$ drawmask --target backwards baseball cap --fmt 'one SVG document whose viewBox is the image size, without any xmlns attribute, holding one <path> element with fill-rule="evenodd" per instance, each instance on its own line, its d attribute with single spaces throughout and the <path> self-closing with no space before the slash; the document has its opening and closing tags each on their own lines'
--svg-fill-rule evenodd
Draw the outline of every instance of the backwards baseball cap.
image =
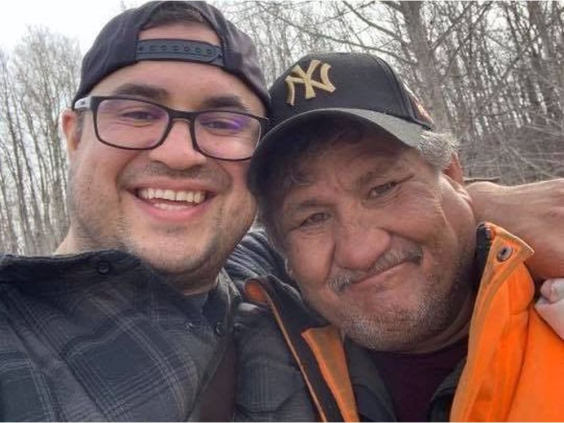
<svg viewBox="0 0 564 423">
<path fill-rule="evenodd" d="M 356 121 L 375 125 L 389 133 L 410 147 L 417 147 L 423 131 L 434 131 L 434 123 L 421 104 L 388 64 L 380 58 L 369 54 L 359 53 L 327 53 L 325 54 L 311 54 L 302 58 L 277 79 L 270 89 L 271 101 L 270 117 L 271 128 L 261 141 L 251 161 L 249 180 L 251 188 L 256 192 L 255 188 L 267 170 L 270 160 L 276 160 L 276 152 L 288 147 L 297 138 L 287 135 L 310 120 L 322 117 L 330 119 L 344 116 Z"/>
<path fill-rule="evenodd" d="M 218 66 L 239 78 L 248 85 L 268 108 L 269 98 L 264 78 L 259 66 L 255 46 L 251 39 L 223 16 L 221 12 L 214 7 L 202 1 L 153 1 L 136 8 L 127 10 L 118 15 L 106 24 L 83 59 L 81 71 L 81 81 L 77 92 L 72 101 L 72 108 L 77 100 L 85 96 L 105 77 L 121 68 L 134 64 L 142 60 L 184 61 L 202 63 Z M 139 40 L 139 35 L 154 13 L 167 4 L 174 4 L 174 8 L 182 4 L 200 13 L 217 35 L 221 42 L 220 47 L 201 41 L 174 39 Z"/>
</svg>

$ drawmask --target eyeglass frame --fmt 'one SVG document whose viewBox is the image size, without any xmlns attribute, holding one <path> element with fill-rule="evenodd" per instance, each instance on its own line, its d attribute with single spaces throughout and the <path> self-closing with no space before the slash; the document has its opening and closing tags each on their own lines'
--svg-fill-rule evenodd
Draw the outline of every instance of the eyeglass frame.
<svg viewBox="0 0 564 423">
<path fill-rule="evenodd" d="M 226 109 L 209 109 L 194 111 L 185 111 L 173 109 L 159 103 L 144 99 L 133 97 L 116 95 L 118 96 L 88 96 L 78 99 L 73 105 L 72 110 L 92 110 L 95 133 L 98 140 L 102 143 L 109 146 L 120 149 L 134 151 L 143 151 L 152 150 L 163 144 L 168 136 L 175 120 L 184 120 L 189 122 L 189 127 L 193 149 L 203 155 L 214 159 L 235 162 L 249 160 L 254 153 L 262 137 L 268 129 L 269 119 L 246 112 Z M 99 106 L 103 101 L 112 99 L 138 101 L 158 107 L 164 110 L 169 115 L 169 120 L 166 128 L 160 141 L 151 147 L 143 147 L 139 148 L 131 147 L 118 146 L 102 139 L 98 132 L 97 114 Z M 260 133 L 255 148 L 249 157 L 235 159 L 223 158 L 214 156 L 202 150 L 199 146 L 196 140 L 195 129 L 195 120 L 199 115 L 212 112 L 227 112 L 254 118 L 260 123 Z"/>
</svg>

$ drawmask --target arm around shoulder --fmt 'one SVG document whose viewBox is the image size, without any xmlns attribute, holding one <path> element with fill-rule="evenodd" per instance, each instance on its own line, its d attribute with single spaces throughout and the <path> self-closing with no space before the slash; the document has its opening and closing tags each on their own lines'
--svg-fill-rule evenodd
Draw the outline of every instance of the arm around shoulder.
<svg viewBox="0 0 564 423">
<path fill-rule="evenodd" d="M 504 227 L 527 242 L 535 251 L 535 255 L 526 263 L 532 274 L 538 279 L 554 278 L 564 275 L 564 178 L 513 186 L 503 186 L 487 182 L 477 182 L 466 187 L 472 198 L 475 215 L 478 221 L 489 221 Z"/>
</svg>

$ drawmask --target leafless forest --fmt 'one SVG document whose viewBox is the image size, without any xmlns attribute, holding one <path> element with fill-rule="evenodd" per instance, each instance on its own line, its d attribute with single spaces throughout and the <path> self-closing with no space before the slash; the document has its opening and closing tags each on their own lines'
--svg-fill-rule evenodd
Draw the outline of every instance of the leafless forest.
<svg viewBox="0 0 564 423">
<path fill-rule="evenodd" d="M 468 177 L 495 178 L 506 185 L 564 176 L 564 2 L 415 2 L 351 1 L 219 1 L 215 2 L 236 24 L 246 30 L 256 41 L 268 82 L 300 56 L 310 51 L 365 51 L 380 55 L 398 69 L 411 88 L 425 103 L 441 130 L 450 131 L 461 140 L 461 156 Z M 0 52 L 0 251 L 32 255 L 50 253 L 62 239 L 67 225 L 66 189 L 67 167 L 64 142 L 58 128 L 58 115 L 69 103 L 78 81 L 81 54 L 77 40 L 66 38 L 44 28 L 32 28 L 13 50 Z"/>
</svg>

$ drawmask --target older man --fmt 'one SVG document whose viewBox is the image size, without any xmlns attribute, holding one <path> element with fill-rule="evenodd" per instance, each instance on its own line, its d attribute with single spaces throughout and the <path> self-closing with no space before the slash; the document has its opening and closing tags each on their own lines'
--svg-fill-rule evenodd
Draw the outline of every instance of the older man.
<svg viewBox="0 0 564 423">
<path fill-rule="evenodd" d="M 245 186 L 248 162 L 263 131 L 268 97 L 252 41 L 222 16 L 218 10 L 202 2 L 152 2 L 117 15 L 102 30 L 83 60 L 81 82 L 70 109 L 61 118 L 70 160 L 70 228 L 55 257 L 32 258 L 5 256 L 0 263 L 1 306 L 0 335 L 0 416 L 2 420 L 68 421 L 111 420 L 145 421 L 231 418 L 232 409 L 221 415 L 222 406 L 232 405 L 234 376 L 227 375 L 214 393 L 223 399 L 201 410 L 206 390 L 229 345 L 237 294 L 222 268 L 227 257 L 249 227 L 255 215 L 255 201 Z M 220 389 L 230 383 L 226 392 Z"/>
<path fill-rule="evenodd" d="M 311 315 L 294 292 L 274 279 L 253 280 L 247 284 L 247 294 L 258 302 L 269 303 L 297 360 L 322 418 L 384 421 L 467 420 L 563 420 L 561 393 L 564 388 L 564 343 L 534 309 L 537 288 L 524 263 L 533 253 L 529 246 L 497 225 L 477 222 L 471 200 L 463 184 L 462 171 L 456 155 L 456 141 L 435 131 L 430 116 L 385 61 L 367 54 L 312 54 L 299 60 L 271 88 L 273 129 L 266 135 L 252 159 L 249 183 L 259 202 L 259 214 L 273 243 L 285 257 L 288 272 L 297 282 L 305 302 L 334 326 L 327 326 L 321 318 Z M 340 335 L 336 327 L 346 336 L 345 349 L 341 349 Z"/>
<path fill-rule="evenodd" d="M 231 338 L 239 296 L 223 269 L 226 259 L 254 219 L 255 203 L 245 184 L 248 162 L 263 131 L 268 98 L 252 42 L 214 8 L 202 2 L 151 2 L 118 15 L 104 27 L 83 62 L 81 82 L 71 107 L 61 118 L 70 160 L 70 228 L 55 257 L 24 257 L 4 256 L 0 262 L 0 311 L 0 419 L 9 421 L 24 420 L 112 420 L 147 421 L 168 420 L 220 420 L 269 416 L 277 420 L 300 419 L 313 413 L 303 382 L 278 334 L 265 340 L 255 328 L 239 331 L 269 346 L 276 356 L 276 379 L 269 379 L 270 364 L 254 361 L 255 353 L 242 341 L 238 352 L 238 370 L 253 365 L 257 379 L 246 379 L 244 370 L 236 374 Z M 237 377 L 248 385 L 235 388 Z M 279 384 L 288 387 L 283 396 L 278 391 Z"/>
</svg>

